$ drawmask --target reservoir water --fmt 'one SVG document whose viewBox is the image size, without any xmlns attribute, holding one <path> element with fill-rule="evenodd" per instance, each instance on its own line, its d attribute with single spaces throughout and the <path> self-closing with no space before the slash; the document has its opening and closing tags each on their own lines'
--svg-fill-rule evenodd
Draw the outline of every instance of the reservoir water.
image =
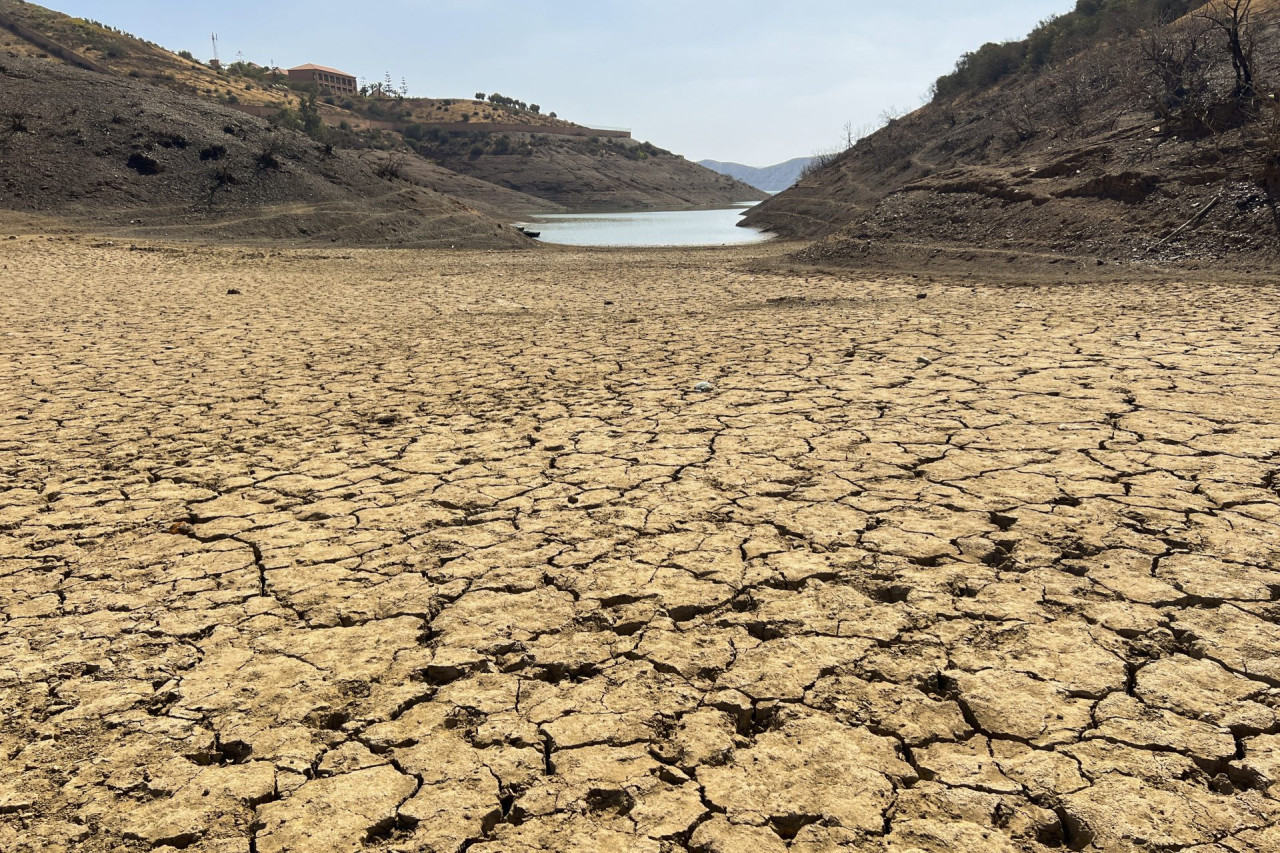
<svg viewBox="0 0 1280 853">
<path fill-rule="evenodd" d="M 758 202 L 746 202 L 724 208 L 714 209 L 612 213 L 603 212 L 538 215 L 520 224 L 532 231 L 540 231 L 543 242 L 577 246 L 620 247 L 684 247 L 738 245 L 768 240 L 772 236 L 753 229 L 737 227 L 740 217 Z"/>
</svg>

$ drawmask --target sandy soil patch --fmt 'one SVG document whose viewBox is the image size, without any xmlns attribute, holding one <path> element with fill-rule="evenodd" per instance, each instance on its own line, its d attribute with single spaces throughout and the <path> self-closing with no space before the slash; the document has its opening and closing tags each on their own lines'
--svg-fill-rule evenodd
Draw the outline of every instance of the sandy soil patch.
<svg viewBox="0 0 1280 853">
<path fill-rule="evenodd" d="M 461 253 L 204 249 L 26 237 L 0 243 L 0 849 L 19 851 L 645 851 L 1040 851 L 1054 848 L 1235 853 L 1280 848 L 1280 571 L 1280 371 L 1273 286 L 1155 282 L 1009 286 L 753 271 L 740 262 L 779 251 Z"/>
</svg>

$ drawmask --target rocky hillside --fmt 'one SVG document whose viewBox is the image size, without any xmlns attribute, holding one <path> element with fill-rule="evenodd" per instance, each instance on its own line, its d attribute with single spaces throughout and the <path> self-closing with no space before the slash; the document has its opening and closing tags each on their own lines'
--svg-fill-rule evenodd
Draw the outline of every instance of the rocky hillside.
<svg viewBox="0 0 1280 853">
<path fill-rule="evenodd" d="M 582 138 L 534 134 L 456 134 L 418 147 L 422 154 L 457 173 L 575 210 L 663 208 L 723 205 L 766 198 L 766 193 L 649 144 L 628 139 Z"/>
<path fill-rule="evenodd" d="M 956 74 L 939 81 L 939 95 L 929 105 L 885 127 L 791 189 L 753 210 L 743 223 L 789 236 L 828 238 L 805 254 L 811 261 L 834 262 L 860 259 L 889 243 L 930 247 L 967 246 L 999 251 L 1084 255 L 1101 261 L 1147 259 L 1216 262 L 1234 258 L 1246 262 L 1276 253 L 1280 170 L 1280 109 L 1273 94 L 1280 48 L 1275 1 L 1228 4 L 1253 15 L 1240 21 L 1244 43 L 1255 40 L 1250 87 L 1242 86 L 1232 63 L 1228 6 L 1215 0 L 1164 26 L 1137 15 L 1142 0 L 1098 0 L 1059 21 L 1057 31 L 1075 36 L 1037 47 L 1036 34 L 1028 42 L 987 46 L 962 60 Z M 1047 50 L 1052 61 L 1033 62 L 1036 49 Z M 1009 67 L 979 67 L 1004 56 Z"/>
<path fill-rule="evenodd" d="M 630 209 L 717 205 L 763 198 L 763 193 L 642 141 L 559 135 L 556 131 L 583 131 L 580 127 L 515 99 L 495 94 L 484 99 L 408 98 L 379 91 L 369 96 L 319 97 L 312 136 L 337 148 L 364 151 L 371 160 L 394 159 L 411 181 L 457 196 L 507 220 L 551 209 Z M 270 118 L 291 110 L 287 123 L 298 127 L 299 101 L 307 93 L 291 90 L 289 81 L 268 69 L 239 62 L 217 71 L 186 54 L 180 55 L 98 22 L 79 19 L 20 0 L 0 0 L 0 13 L 71 50 L 113 75 Z M 0 27 L 0 53 L 64 64 L 45 50 Z M 485 130 L 486 125 L 531 126 L 547 132 L 499 134 Z M 407 155 L 410 149 L 437 166 L 433 167 Z M 466 130 L 441 130 L 431 125 L 465 126 Z M 398 149 L 404 152 L 398 158 L 386 153 Z"/>
<path fill-rule="evenodd" d="M 261 85 L 256 81 L 216 71 L 186 54 L 181 55 L 100 22 L 78 18 L 22 0 L 0 0 L 0 15 L 44 36 L 114 74 L 148 82 L 201 98 L 249 106 L 283 105 L 289 98 L 288 92 Z M 44 46 L 34 44 L 0 25 L 0 52 L 58 61 Z"/>
<path fill-rule="evenodd" d="M 0 52 L 0 198 L 8 210 L 59 217 L 107 232 L 356 245 L 520 247 L 527 239 L 460 201 L 409 181 L 375 160 L 356 152 L 330 149 L 305 136 L 213 103 L 125 77 L 102 75 L 51 62 Z"/>
<path fill-rule="evenodd" d="M 780 192 L 789 188 L 795 184 L 812 161 L 813 157 L 800 157 L 767 167 L 753 167 L 737 163 L 711 160 L 701 160 L 699 164 L 714 171 L 734 178 L 758 189 L 768 192 Z"/>
</svg>

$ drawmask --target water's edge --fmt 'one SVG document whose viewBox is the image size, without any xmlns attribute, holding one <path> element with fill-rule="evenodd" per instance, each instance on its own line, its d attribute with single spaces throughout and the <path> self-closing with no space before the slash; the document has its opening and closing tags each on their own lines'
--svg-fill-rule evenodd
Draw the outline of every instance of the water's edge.
<svg viewBox="0 0 1280 853">
<path fill-rule="evenodd" d="M 773 236 L 755 229 L 740 227 L 738 223 L 741 216 L 758 203 L 753 201 L 727 206 L 661 210 L 603 212 L 599 210 L 536 215 L 514 224 L 539 233 L 542 241 L 556 244 L 589 247 L 689 247 L 735 245 L 763 242 Z"/>
</svg>

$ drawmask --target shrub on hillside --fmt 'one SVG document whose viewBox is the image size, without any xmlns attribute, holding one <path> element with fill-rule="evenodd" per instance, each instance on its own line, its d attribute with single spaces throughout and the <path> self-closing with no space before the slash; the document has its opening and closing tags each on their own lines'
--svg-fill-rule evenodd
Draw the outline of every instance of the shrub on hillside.
<svg viewBox="0 0 1280 853">
<path fill-rule="evenodd" d="M 403 177 L 405 167 L 407 163 L 408 159 L 403 153 L 398 152 L 394 152 L 380 163 L 375 171 L 378 176 L 385 179 L 398 179 Z"/>
<path fill-rule="evenodd" d="M 163 170 L 161 164 L 152 157 L 140 152 L 136 152 L 128 158 L 126 165 L 141 175 L 146 176 L 153 176 L 158 174 Z"/>
<path fill-rule="evenodd" d="M 260 169 L 267 170 L 278 170 L 284 167 L 280 157 L 281 146 L 280 141 L 277 137 L 272 136 L 264 140 L 255 158 L 255 162 Z"/>
<path fill-rule="evenodd" d="M 1135 33 L 1141 28 L 1179 17 L 1205 4 L 1206 0 L 1079 0 L 1072 12 L 1043 20 L 1024 40 L 999 43 L 989 43 L 961 57 L 953 72 L 938 79 L 932 90 L 934 100 L 949 100 L 963 93 L 983 90 L 1020 71 L 1038 72 L 1054 63 L 1063 61 L 1108 38 Z"/>
</svg>

